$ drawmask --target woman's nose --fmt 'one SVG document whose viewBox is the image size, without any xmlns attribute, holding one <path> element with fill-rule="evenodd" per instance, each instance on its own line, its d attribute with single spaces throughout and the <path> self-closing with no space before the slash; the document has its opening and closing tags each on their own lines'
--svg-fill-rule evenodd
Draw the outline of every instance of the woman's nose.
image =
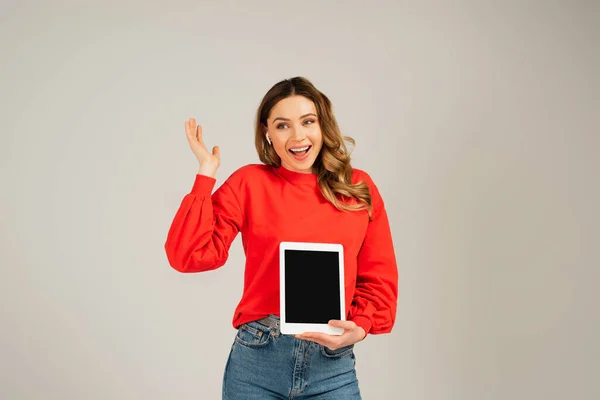
<svg viewBox="0 0 600 400">
<path fill-rule="evenodd" d="M 293 128 L 292 131 L 292 136 L 291 134 L 292 139 L 297 140 L 299 141 L 304 139 L 306 135 L 301 128 Z"/>
</svg>

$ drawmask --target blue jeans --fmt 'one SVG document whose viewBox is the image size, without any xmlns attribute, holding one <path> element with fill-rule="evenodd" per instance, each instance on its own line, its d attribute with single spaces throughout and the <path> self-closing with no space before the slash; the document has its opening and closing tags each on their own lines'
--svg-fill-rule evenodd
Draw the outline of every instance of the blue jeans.
<svg viewBox="0 0 600 400">
<path fill-rule="evenodd" d="M 352 345 L 335 350 L 330 349 L 314 342 L 298 339 L 291 335 L 282 335 L 278 328 L 268 327 L 254 321 L 239 326 L 224 372 L 222 395 L 224 400 L 247 400 L 282 399 L 361 400 L 355 368 L 355 357 Z M 277 319 L 279 318 L 270 314 L 269 318 Z"/>
</svg>

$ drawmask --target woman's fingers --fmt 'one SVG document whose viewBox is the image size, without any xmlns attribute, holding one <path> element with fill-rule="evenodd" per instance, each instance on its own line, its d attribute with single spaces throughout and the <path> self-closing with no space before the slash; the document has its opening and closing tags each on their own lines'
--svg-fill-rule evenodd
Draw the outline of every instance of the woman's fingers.
<svg viewBox="0 0 600 400">
<path fill-rule="evenodd" d="M 203 142 L 202 129 L 201 125 L 196 125 L 196 122 L 194 118 L 189 118 L 185 123 L 186 134 L 190 147 L 200 164 L 199 174 L 200 174 L 214 177 L 220 165 L 220 150 L 218 146 L 214 146 L 211 154 Z"/>
<path fill-rule="evenodd" d="M 195 128 L 196 130 L 195 137 L 198 142 L 203 143 L 202 133 L 202 129 L 201 125 L 199 125 Z"/>
<path fill-rule="evenodd" d="M 193 137 L 192 132 L 191 134 L 190 122 L 188 119 L 185 123 L 185 125 L 186 137 L 190 145 L 193 145 L 194 138 Z"/>
<path fill-rule="evenodd" d="M 365 333 L 364 329 L 359 327 L 352 321 L 330 320 L 328 325 L 341 328 L 345 330 L 341 335 L 333 335 L 317 332 L 307 332 L 295 335 L 296 338 L 312 341 L 325 346 L 333 350 L 350 344 L 354 344 L 364 339 Z"/>
<path fill-rule="evenodd" d="M 195 124 L 196 123 L 192 124 L 192 119 L 188 119 L 185 123 L 185 125 L 186 133 L 189 139 L 195 139 Z"/>
<path fill-rule="evenodd" d="M 189 118 L 185 124 L 186 134 L 191 145 L 198 143 L 204 147 L 204 144 L 202 138 L 202 129 L 201 125 L 196 125 L 195 119 Z"/>
<path fill-rule="evenodd" d="M 313 332 L 308 332 L 300 335 L 295 336 L 301 339 L 309 340 L 328 347 L 334 350 L 340 347 L 343 347 L 343 342 L 344 344 L 346 338 L 341 335 L 331 335 L 323 333 Z"/>
<path fill-rule="evenodd" d="M 352 321 L 332 320 L 331 319 L 328 323 L 330 326 L 335 327 L 342 328 L 346 330 L 351 330 L 355 328 L 356 328 L 356 324 Z"/>
</svg>

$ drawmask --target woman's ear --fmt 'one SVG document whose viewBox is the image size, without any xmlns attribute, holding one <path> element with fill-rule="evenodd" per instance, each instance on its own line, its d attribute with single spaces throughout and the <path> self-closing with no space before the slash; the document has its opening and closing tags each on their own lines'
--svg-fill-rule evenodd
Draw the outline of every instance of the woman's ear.
<svg viewBox="0 0 600 400">
<path fill-rule="evenodd" d="M 263 134 L 265 135 L 266 139 L 270 146 L 271 145 L 272 145 L 268 131 L 268 127 L 266 125 L 262 124 L 261 127 L 262 125 Z"/>
</svg>

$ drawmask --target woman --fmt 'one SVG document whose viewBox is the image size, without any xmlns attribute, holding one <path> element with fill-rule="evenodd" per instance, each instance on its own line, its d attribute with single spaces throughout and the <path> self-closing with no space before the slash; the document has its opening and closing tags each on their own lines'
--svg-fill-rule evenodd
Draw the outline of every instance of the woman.
<svg viewBox="0 0 600 400">
<path fill-rule="evenodd" d="M 255 129 L 255 145 L 262 164 L 248 165 L 237 170 L 212 194 L 221 153 L 216 145 L 210 153 L 203 143 L 202 128 L 191 118 L 185 124 L 187 139 L 200 164 L 192 190 L 184 198 L 170 228 L 165 246 L 170 266 L 181 272 L 198 272 L 216 269 L 225 264 L 232 241 L 241 231 L 246 261 L 243 294 L 233 316 L 233 326 L 238 329 L 224 373 L 223 399 L 360 399 L 353 346 L 370 334 L 389 333 L 394 325 L 397 300 L 397 269 L 389 224 L 383 201 L 368 173 L 351 167 L 349 154 L 343 140 L 354 144 L 353 139 L 342 136 L 328 98 L 303 77 L 297 77 L 279 82 L 268 91 L 258 108 Z M 279 245 L 282 241 L 330 243 L 341 243 L 344 249 L 346 321 L 329 321 L 330 325 L 343 328 L 344 334 L 307 333 L 300 335 L 282 335 L 279 330 Z"/>
</svg>

